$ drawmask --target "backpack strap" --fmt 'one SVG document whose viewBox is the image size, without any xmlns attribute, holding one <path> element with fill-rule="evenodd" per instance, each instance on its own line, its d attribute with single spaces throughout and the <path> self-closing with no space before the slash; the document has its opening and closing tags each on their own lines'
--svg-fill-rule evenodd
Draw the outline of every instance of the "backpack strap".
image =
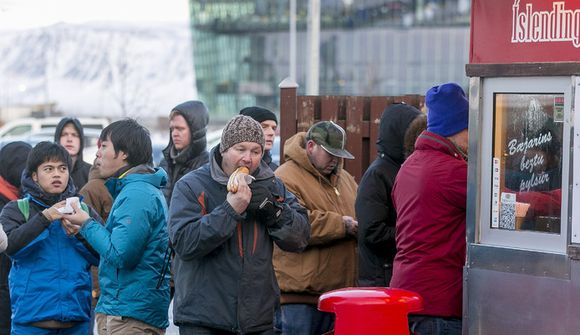
<svg viewBox="0 0 580 335">
<path fill-rule="evenodd" d="M 25 219 L 25 221 L 28 221 L 30 212 L 29 203 L 29 199 L 27 198 L 17 199 L 17 204 L 20 211 L 23 215 Z"/>
<path fill-rule="evenodd" d="M 81 201 L 80 204 L 81 209 L 86 212 L 86 213 L 90 215 L 90 211 L 89 208 L 86 203 L 85 203 Z"/>
</svg>

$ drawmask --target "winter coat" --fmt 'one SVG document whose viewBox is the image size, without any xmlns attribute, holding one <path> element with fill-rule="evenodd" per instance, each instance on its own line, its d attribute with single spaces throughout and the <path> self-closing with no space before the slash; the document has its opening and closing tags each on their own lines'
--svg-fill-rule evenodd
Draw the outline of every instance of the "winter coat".
<svg viewBox="0 0 580 335">
<path fill-rule="evenodd" d="M 466 204 L 467 182 L 467 163 L 463 158 L 460 151 L 447 139 L 429 131 L 425 131 L 417 138 L 415 150 L 402 166 L 396 178 L 392 193 L 393 203 L 397 212 L 396 236 L 397 246 L 397 253 L 394 260 L 393 275 L 390 287 L 405 289 L 419 293 L 424 298 L 424 308 L 420 314 L 441 317 L 462 317 L 462 277 L 466 251 Z"/>
<path fill-rule="evenodd" d="M 271 188 L 283 198 L 281 216 L 277 222 L 261 222 L 248 213 L 237 214 L 226 200 L 228 176 L 223 172 L 215 157 L 218 153 L 219 146 L 212 150 L 212 162 L 183 177 L 176 185 L 170 207 L 170 221 L 169 228 L 171 241 L 176 253 L 174 262 L 175 280 L 174 321 L 176 325 L 194 325 L 226 330 L 240 334 L 264 331 L 273 327 L 273 318 L 279 292 L 272 264 L 273 243 L 285 250 L 294 252 L 302 250 L 306 245 L 309 237 L 306 210 L 299 205 L 295 197 L 287 191 L 282 183 L 264 163 L 253 174 L 257 181 L 272 182 Z"/>
<path fill-rule="evenodd" d="M 83 224 L 80 232 L 99 254 L 102 258 L 99 267 L 99 285 L 102 292 L 95 311 L 103 314 L 128 317 L 136 319 L 158 328 L 168 328 L 169 284 L 169 276 L 165 275 L 159 288 L 156 287 L 160 278 L 164 264 L 164 257 L 168 245 L 167 224 L 167 208 L 161 189 L 165 184 L 167 176 L 164 170 L 158 168 L 154 170 L 147 166 L 141 165 L 131 169 L 121 178 L 108 178 L 106 185 L 114 200 L 110 214 L 104 226 L 92 219 Z"/>
<path fill-rule="evenodd" d="M 79 192 L 84 198 L 84 201 L 96 211 L 105 222 L 109 215 L 113 201 L 112 197 L 105 185 L 105 180 L 99 176 L 97 171 L 92 169 L 89 175 L 89 180 Z"/>
<path fill-rule="evenodd" d="M 28 143 L 18 141 L 6 144 L 0 151 L 0 211 L 9 202 L 19 198 L 22 172 L 25 168 L 28 155 L 32 148 Z M 11 260 L 3 251 L 0 255 L 0 335 L 5 335 L 10 334 L 11 324 L 11 307 L 9 290 L 8 285 L 8 277 L 11 266 Z"/>
<path fill-rule="evenodd" d="M 176 182 L 187 173 L 196 169 L 209 162 L 209 155 L 206 149 L 207 144 L 206 135 L 206 127 L 209 121 L 209 116 L 208 111 L 204 104 L 199 101 L 187 101 L 175 107 L 172 111 L 184 117 L 189 127 L 191 144 L 180 152 L 175 149 L 173 141 L 170 133 L 169 145 L 162 151 L 164 157 L 159 165 L 168 173 L 168 181 L 163 191 L 169 205 L 172 193 Z"/>
<path fill-rule="evenodd" d="M 101 178 L 94 165 L 89 175 L 89 180 L 79 192 L 83 197 L 84 202 L 90 206 L 99 214 L 103 221 L 107 221 L 112 206 L 113 200 L 111 195 L 105 185 L 105 179 Z M 93 309 L 96 305 L 97 300 L 100 295 L 100 289 L 98 281 L 98 267 L 91 267 L 92 287 L 92 294 L 93 300 L 92 305 Z"/>
<path fill-rule="evenodd" d="M 6 252 L 12 260 L 12 268 L 9 275 L 10 296 L 12 305 L 12 323 L 23 325 L 38 321 L 51 320 L 63 322 L 78 321 L 85 322 L 90 319 L 91 284 L 89 266 L 98 263 L 98 256 L 92 252 L 89 246 L 80 236 L 76 237 L 68 236 L 62 227 L 60 220 L 48 221 L 41 212 L 45 209 L 68 197 L 75 196 L 74 187 L 70 178 L 68 188 L 60 195 L 51 195 L 44 193 L 31 177 L 23 177 L 22 183 L 23 191 L 28 199 L 29 217 L 27 222 L 15 199 L 5 206 L 0 214 L 0 221 L 8 236 L 8 248 Z M 98 215 L 92 209 L 90 215 L 99 221 Z"/>
<path fill-rule="evenodd" d="M 377 144 L 379 151 L 378 157 L 374 160 L 364 174 L 359 185 L 355 206 L 359 226 L 358 231 L 358 247 L 359 263 L 358 286 L 370 286 L 385 287 L 389 285 L 392 272 L 392 264 L 396 252 L 395 239 L 395 233 L 396 213 L 391 200 L 391 192 L 395 177 L 401 165 L 404 161 L 404 139 L 406 130 L 413 119 L 421 113 L 413 107 L 403 104 L 395 104 L 386 108 L 381 117 L 378 140 Z"/>
<path fill-rule="evenodd" d="M 276 171 L 276 170 L 279 166 L 275 163 L 272 161 L 272 157 L 270 151 L 265 151 L 262 159 L 271 169 L 272 171 Z"/>
<path fill-rule="evenodd" d="M 344 287 L 355 286 L 357 269 L 356 240 L 347 236 L 342 216 L 356 217 L 354 207 L 357 185 L 353 177 L 346 171 L 339 167 L 336 173 L 331 176 L 330 180 L 318 172 L 308 159 L 305 148 L 305 133 L 301 132 L 287 140 L 284 147 L 285 163 L 278 168 L 275 173 L 308 211 L 311 233 L 307 249 L 301 254 L 291 254 L 277 248 L 274 252 L 274 265 L 281 292 L 281 303 L 317 303 L 318 296 L 324 292 Z"/>
<path fill-rule="evenodd" d="M 10 294 L 9 295 L 8 276 L 10 271 L 11 265 L 11 261 L 9 257 L 3 251 L 0 254 L 0 335 L 6 335 L 10 334 L 11 313 Z M 0 194 L 0 211 L 10 200 Z"/>
<path fill-rule="evenodd" d="M 8 279 L 9 274 L 11 266 L 11 261 L 9 257 L 3 251 L 0 254 L 0 335 L 6 335 L 10 334 L 11 318 L 11 307 L 9 290 Z M 6 198 L 0 194 L 0 210 L 11 200 Z"/>
<path fill-rule="evenodd" d="M 60 143 L 61 134 L 65 126 L 69 123 L 73 124 L 79 134 L 80 142 L 80 148 L 77 158 L 70 173 L 77 191 L 79 190 L 88 182 L 91 165 L 83 160 L 83 152 L 85 145 L 84 133 L 83 128 L 78 119 L 71 117 L 64 117 L 59 123 L 56 128 L 54 140 L 56 143 Z"/>
<path fill-rule="evenodd" d="M 6 250 L 7 246 L 7 238 L 6 234 L 3 229 L 1 223 L 0 224 L 0 253 L 2 253 Z"/>
</svg>

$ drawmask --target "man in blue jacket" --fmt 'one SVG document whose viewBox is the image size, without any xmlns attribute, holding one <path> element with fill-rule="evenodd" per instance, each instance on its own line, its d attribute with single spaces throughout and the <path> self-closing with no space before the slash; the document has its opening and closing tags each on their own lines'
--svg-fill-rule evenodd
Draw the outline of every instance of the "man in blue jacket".
<svg viewBox="0 0 580 335">
<path fill-rule="evenodd" d="M 168 246 L 167 223 L 167 206 L 161 188 L 166 184 L 167 176 L 163 169 L 154 169 L 149 164 L 152 154 L 152 148 L 149 132 L 134 120 L 126 119 L 111 124 L 103 130 L 100 137 L 101 145 L 97 153 L 96 163 L 104 177 L 110 177 L 105 184 L 115 200 L 105 226 L 98 223 L 79 210 L 74 214 L 65 216 L 72 229 L 77 230 L 93 247 L 100 254 L 99 279 L 101 294 L 96 308 L 98 324 L 105 324 L 107 329 L 98 329 L 101 334 L 163 334 L 168 324 L 169 290 L 169 275 L 164 273 L 164 256 Z"/>
<path fill-rule="evenodd" d="M 52 334 L 85 335 L 89 333 L 90 323 L 91 281 L 89 267 L 98 263 L 98 256 L 88 245 L 81 236 L 67 236 L 62 226 L 63 216 L 59 209 L 63 208 L 65 199 L 77 195 L 70 173 L 72 161 L 64 147 L 52 142 L 41 142 L 33 148 L 28 157 L 26 170 L 23 175 L 21 185 L 25 198 L 9 202 L 3 209 L 0 215 L 0 222 L 8 236 L 8 247 L 6 251 L 12 262 L 9 280 L 12 315 L 12 324 L 11 335 L 45 335 Z M 91 211 L 92 217 L 99 218 L 95 212 Z M 89 218 L 87 213 L 81 210 Z"/>
<path fill-rule="evenodd" d="M 286 251 L 301 251 L 306 247 L 310 231 L 305 210 L 285 187 L 263 160 L 264 136 L 261 125 L 250 117 L 239 115 L 230 120 L 223 131 L 220 144 L 211 151 L 209 163 L 183 177 L 176 185 L 171 201 L 169 230 L 171 241 L 176 253 L 174 265 L 175 279 L 174 322 L 179 326 L 181 335 L 205 334 L 272 334 L 274 311 L 278 303 L 279 291 L 272 264 L 273 242 Z M 233 174 L 239 187 L 227 187 L 228 181 Z M 240 167 L 246 167 L 251 177 L 237 172 Z"/>
</svg>

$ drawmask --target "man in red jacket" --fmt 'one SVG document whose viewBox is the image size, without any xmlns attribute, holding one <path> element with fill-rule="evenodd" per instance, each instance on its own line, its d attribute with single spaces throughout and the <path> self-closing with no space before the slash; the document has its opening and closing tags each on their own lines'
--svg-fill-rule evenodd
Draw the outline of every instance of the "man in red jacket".
<svg viewBox="0 0 580 335">
<path fill-rule="evenodd" d="M 424 299 L 424 308 L 419 315 L 409 315 L 410 330 L 418 335 L 434 334 L 449 335 L 461 334 L 462 320 L 462 277 L 466 248 L 466 203 L 467 181 L 468 123 L 468 101 L 464 92 L 458 84 L 448 83 L 430 88 L 426 93 L 427 119 L 427 129 L 417 139 L 414 152 L 403 164 L 396 178 L 392 193 L 393 203 L 397 213 L 396 236 L 397 253 L 394 261 L 391 287 L 406 289 L 419 293 Z"/>
</svg>

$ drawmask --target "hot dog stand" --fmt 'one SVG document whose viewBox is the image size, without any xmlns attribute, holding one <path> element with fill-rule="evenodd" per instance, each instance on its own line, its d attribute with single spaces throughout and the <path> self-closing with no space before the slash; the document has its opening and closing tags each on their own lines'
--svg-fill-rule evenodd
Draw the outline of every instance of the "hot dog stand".
<svg viewBox="0 0 580 335">
<path fill-rule="evenodd" d="M 575 115 L 575 106 L 580 107 L 580 1 L 512 0 L 472 0 L 470 63 L 466 67 L 469 83 L 469 99 L 470 103 L 467 220 L 467 258 L 464 270 L 464 334 L 580 334 L 580 116 Z"/>
</svg>

